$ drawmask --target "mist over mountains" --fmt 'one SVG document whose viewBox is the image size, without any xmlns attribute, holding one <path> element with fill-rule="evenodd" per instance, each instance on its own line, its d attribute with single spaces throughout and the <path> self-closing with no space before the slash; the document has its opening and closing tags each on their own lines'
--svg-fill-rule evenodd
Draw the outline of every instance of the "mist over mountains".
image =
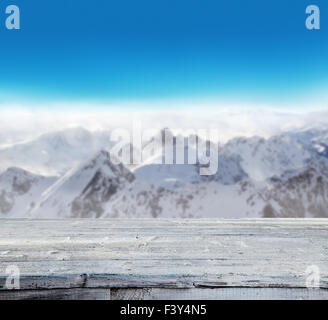
<svg viewBox="0 0 328 320">
<path fill-rule="evenodd" d="M 109 152 L 115 143 L 111 139 L 110 131 L 90 131 L 80 127 L 48 133 L 26 142 L 13 144 L 0 149 L 0 218 L 126 218 L 130 217 L 147 218 L 226 218 L 257 217 L 328 217 L 328 130 L 320 126 L 313 129 L 293 130 L 266 138 L 257 136 L 233 138 L 219 145 L 218 170 L 216 174 L 209 176 L 199 176 L 199 164 L 158 164 L 158 158 L 163 158 L 163 146 L 159 146 L 143 163 L 136 166 L 125 166 L 114 162 Z M 191 146 L 186 143 L 184 147 L 186 153 Z M 157 136 L 161 136 L 160 130 Z"/>
</svg>

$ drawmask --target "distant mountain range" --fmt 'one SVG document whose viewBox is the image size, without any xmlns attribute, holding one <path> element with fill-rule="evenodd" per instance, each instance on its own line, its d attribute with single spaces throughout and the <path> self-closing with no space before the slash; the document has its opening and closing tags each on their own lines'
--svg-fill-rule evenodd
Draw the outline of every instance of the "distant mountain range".
<svg viewBox="0 0 328 320">
<path fill-rule="evenodd" d="M 199 176 L 200 164 L 175 164 L 165 165 L 157 163 L 163 156 L 163 146 L 159 145 L 152 155 L 140 165 L 127 167 L 114 161 L 109 152 L 114 143 L 110 139 L 110 132 L 90 132 L 82 128 L 77 128 L 47 134 L 31 141 L 0 149 L 0 218 L 7 218 L 120 218 L 138 217 L 143 218 L 226 218 L 257 217 L 328 217 L 328 130 L 318 129 L 289 132 L 266 139 L 260 137 L 244 138 L 235 138 L 220 146 L 218 158 L 219 170 L 214 176 Z M 190 146 L 186 143 L 184 152 L 188 154 Z M 160 131 L 159 138 L 164 134 Z"/>
</svg>

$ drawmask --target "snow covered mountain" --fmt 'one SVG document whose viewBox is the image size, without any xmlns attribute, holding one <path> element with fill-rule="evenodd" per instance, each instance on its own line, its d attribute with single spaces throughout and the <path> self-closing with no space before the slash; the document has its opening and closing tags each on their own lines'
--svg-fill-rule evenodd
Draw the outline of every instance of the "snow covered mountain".
<svg viewBox="0 0 328 320">
<path fill-rule="evenodd" d="M 259 137 L 247 138 L 237 138 L 230 141 L 224 146 L 224 152 L 241 156 L 241 166 L 248 176 L 257 181 L 263 181 L 275 175 L 279 175 L 289 170 L 297 170 L 304 167 L 314 156 L 308 148 L 297 141 L 283 135 L 271 137 L 267 140 Z"/>
<path fill-rule="evenodd" d="M 81 160 L 89 157 L 101 149 L 109 149 L 112 145 L 109 132 L 90 132 L 82 128 L 74 128 L 61 131 L 45 134 L 36 139 L 29 142 L 17 144 L 6 148 L 0 149 L 0 172 L 12 166 L 19 167 L 32 172 L 42 175 L 51 176 L 59 176 L 65 173 L 73 167 L 81 163 Z"/>
<path fill-rule="evenodd" d="M 174 190 L 152 185 L 136 180 L 131 186 L 118 195 L 114 201 L 107 204 L 103 218 L 189 218 L 232 218 L 255 217 L 260 217 L 262 212 L 263 202 L 259 201 L 256 206 L 249 204 L 248 200 L 255 191 L 254 187 L 250 184 L 246 189 L 244 183 L 240 183 L 233 185 L 223 185 L 216 182 L 205 182 L 194 184 L 190 184 Z"/>
<path fill-rule="evenodd" d="M 120 164 L 114 164 L 107 150 L 111 148 L 110 134 L 106 132 L 89 132 L 83 129 L 73 129 L 46 135 L 33 141 L 0 150 L 1 167 L 8 170 L 0 175 L 0 217 L 57 218 L 76 218 L 80 217 L 109 218 L 145 217 L 178 218 L 200 218 L 204 217 L 223 218 L 258 217 L 328 217 L 328 173 L 327 130 L 319 129 L 287 133 L 266 139 L 260 137 L 246 138 L 235 138 L 220 146 L 218 158 L 218 172 L 211 176 L 199 176 L 199 170 L 201 166 L 199 159 L 193 164 L 187 164 L 189 153 L 194 147 L 186 138 L 180 150 L 185 160 L 182 164 L 176 164 L 178 154 L 176 149 L 172 158 L 173 164 L 161 164 L 165 156 L 163 141 L 163 131 L 143 145 L 146 156 L 143 163 L 135 167 L 128 168 Z M 7 169 L 8 163 L 18 163 L 34 172 L 41 172 L 61 174 L 60 178 L 44 177 L 16 168 Z M 175 149 L 177 148 L 177 138 L 172 135 Z"/>
<path fill-rule="evenodd" d="M 114 195 L 135 179 L 134 175 L 127 169 L 122 164 L 114 165 L 111 160 L 110 154 L 106 151 L 102 150 L 93 157 L 67 173 L 48 189 L 43 194 L 38 205 L 29 212 L 29 216 L 42 218 L 75 217 L 100 217 L 103 213 L 103 205 L 109 201 Z"/>
<path fill-rule="evenodd" d="M 0 217 L 10 218 L 11 217 L 25 217 L 26 212 L 30 210 L 35 206 L 41 195 L 46 189 L 56 181 L 56 178 L 50 177 L 44 177 L 30 173 L 24 170 L 17 168 L 10 168 L 0 175 Z"/>
<path fill-rule="evenodd" d="M 297 174 L 285 180 L 276 181 L 276 182 L 271 188 L 267 188 L 262 194 L 267 204 L 263 210 L 263 217 L 296 217 L 301 218 L 328 217 L 328 172 L 327 167 L 321 165 L 320 169 L 310 166 Z"/>
<path fill-rule="evenodd" d="M 205 158 L 202 162 L 202 155 L 199 155 L 199 151 L 196 144 L 202 139 L 197 136 L 182 137 L 181 135 L 176 136 L 171 132 L 166 130 L 166 134 L 163 129 L 150 143 L 154 143 L 154 152 L 148 157 L 144 163 L 133 169 L 137 179 L 143 181 L 167 188 L 178 188 L 190 184 L 197 184 L 195 183 L 214 181 L 224 184 L 233 184 L 248 177 L 240 165 L 240 157 L 236 155 L 232 155 L 226 152 L 219 152 L 218 159 L 218 170 L 214 175 L 208 176 L 200 176 L 200 169 L 202 164 L 207 162 Z M 167 144 L 165 141 L 165 134 L 173 139 L 173 153 L 170 157 L 170 164 L 168 164 L 166 152 Z M 190 164 L 189 160 L 193 158 L 194 162 Z M 143 147 L 147 148 L 148 144 Z M 177 142 L 179 139 L 180 143 Z"/>
</svg>

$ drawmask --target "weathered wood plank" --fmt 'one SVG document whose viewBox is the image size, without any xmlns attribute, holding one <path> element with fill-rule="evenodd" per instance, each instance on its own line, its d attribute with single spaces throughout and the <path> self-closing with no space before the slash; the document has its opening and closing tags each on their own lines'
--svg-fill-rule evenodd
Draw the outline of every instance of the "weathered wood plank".
<svg viewBox="0 0 328 320">
<path fill-rule="evenodd" d="M 328 300 L 328 290 L 316 289 L 305 289 L 299 288 L 295 289 L 283 288 L 231 288 L 209 289 L 168 289 L 149 288 L 145 289 L 113 289 L 111 292 L 111 300 L 163 300 L 167 301 L 174 300 L 291 300 Z"/>
<path fill-rule="evenodd" d="M 306 290 L 306 276 L 305 271 L 308 266 L 317 265 L 320 271 L 320 288 L 328 288 L 328 221 L 323 219 L 195 220 L 78 220 L 0 220 L 0 291 L 5 289 L 5 268 L 10 265 L 17 265 L 21 272 L 21 288 L 25 290 L 47 289 L 110 288 L 171 288 L 201 290 L 216 288 L 225 288 L 226 292 L 235 288 L 289 288 Z M 303 294 L 309 291 L 294 291 Z M 322 291 L 321 296 L 327 291 Z"/>
<path fill-rule="evenodd" d="M 0 300 L 110 300 L 110 289 L 86 289 L 76 288 L 76 289 L 38 290 L 18 290 L 0 291 Z"/>
<path fill-rule="evenodd" d="M 76 289 L 28 290 L 4 291 L 0 291 L 0 300 L 164 300 L 168 301 L 173 300 L 273 300 L 287 300 L 291 299 L 304 300 L 328 300 L 328 291 L 320 289 L 305 289 L 299 288 L 295 289 L 283 288 L 231 288 L 209 289 L 160 289 L 156 288 L 136 289 L 102 289 L 78 288 Z"/>
</svg>

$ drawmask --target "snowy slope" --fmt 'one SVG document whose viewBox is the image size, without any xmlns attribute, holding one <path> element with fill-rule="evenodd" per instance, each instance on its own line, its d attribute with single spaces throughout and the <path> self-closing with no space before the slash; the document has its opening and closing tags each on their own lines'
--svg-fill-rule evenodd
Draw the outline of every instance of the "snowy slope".
<svg viewBox="0 0 328 320">
<path fill-rule="evenodd" d="M 241 166 L 248 176 L 257 181 L 263 181 L 275 175 L 280 175 L 286 171 L 293 170 L 297 170 L 304 167 L 314 156 L 313 152 L 297 141 L 287 136 L 281 135 L 265 139 L 260 137 L 246 138 L 236 138 L 228 142 L 223 148 L 224 152 L 237 155 L 241 158 Z"/>
<path fill-rule="evenodd" d="M 173 136 L 173 154 L 170 160 L 172 164 L 162 165 L 167 162 L 165 138 L 163 129 L 153 140 L 154 146 L 154 152 L 150 157 L 145 159 L 144 163 L 134 168 L 134 173 L 137 179 L 149 183 L 167 188 L 178 188 L 189 184 L 193 184 L 208 181 L 215 181 L 224 184 L 233 184 L 246 178 L 247 174 L 242 169 L 240 163 L 240 157 L 219 151 L 217 163 L 218 163 L 217 172 L 209 176 L 200 176 L 200 169 L 203 165 L 200 163 L 207 163 L 206 159 L 202 159 L 198 152 L 197 146 L 191 143 L 188 137 L 175 136 L 170 132 L 166 134 Z M 193 136 L 196 142 L 202 140 L 197 136 Z M 176 139 L 181 139 L 184 144 L 178 144 Z M 194 162 L 189 163 L 189 159 L 194 159 Z M 147 148 L 146 144 L 143 148 Z"/>
<path fill-rule="evenodd" d="M 189 147 L 196 155 L 196 149 L 189 145 L 187 140 L 180 136 L 184 144 L 183 145 L 177 144 L 176 138 L 177 139 L 169 129 L 164 129 L 143 145 L 143 163 L 134 168 L 133 172 L 138 180 L 167 188 L 178 188 L 190 183 L 202 181 L 199 172 L 199 166 L 196 159 L 194 164 L 188 164 L 188 155 Z M 170 157 L 166 154 L 166 150 L 170 150 L 168 146 L 168 141 L 172 140 L 173 152 Z M 183 158 L 181 159 L 176 155 L 180 153 Z"/>
<path fill-rule="evenodd" d="M 262 195 L 263 198 L 267 204 L 263 211 L 264 217 L 297 217 L 301 218 L 308 217 L 328 217 L 328 171 L 326 167 L 322 165 L 320 169 L 310 166 L 304 170 L 285 180 L 278 181 L 272 186 L 263 190 Z"/>
<path fill-rule="evenodd" d="M 302 167 L 316 154 L 327 157 L 328 130 L 312 130 L 292 132 L 266 139 L 258 137 L 248 138 L 236 138 L 229 141 L 224 145 L 220 153 L 221 159 L 221 168 L 226 168 L 231 160 L 235 167 L 240 165 L 239 174 L 246 175 L 255 180 L 262 181 L 274 175 L 278 175 L 287 170 L 296 170 Z M 110 139 L 110 132 L 90 132 L 82 128 L 76 128 L 52 133 L 46 134 L 32 141 L 15 145 L 0 150 L 0 172 L 10 167 L 18 167 L 41 175 L 58 176 L 62 175 L 85 159 L 91 156 L 101 149 L 110 150 L 114 144 Z M 167 178 L 161 168 L 153 165 L 163 153 L 163 145 L 156 144 L 154 153 L 145 159 L 135 172 L 140 178 L 149 177 L 158 171 L 162 185 L 172 185 L 174 179 L 173 175 L 178 175 L 177 182 L 181 185 L 181 171 L 186 177 L 187 182 L 193 181 L 195 168 L 190 166 L 177 169 L 168 167 Z M 163 129 L 159 134 L 144 144 L 144 151 L 154 140 L 161 141 L 163 133 Z M 223 177 L 221 169 L 221 177 L 227 184 L 239 180 L 227 176 Z M 144 166 L 151 165 L 149 175 Z M 151 178 L 150 182 L 158 183 Z M 228 167 L 226 171 L 234 171 Z M 172 182 L 165 184 L 167 179 Z"/>
<path fill-rule="evenodd" d="M 111 199 L 113 195 L 135 179 L 134 175 L 127 169 L 122 164 L 114 165 L 111 160 L 108 152 L 102 150 L 79 166 L 73 169 L 66 174 L 47 190 L 44 193 L 40 202 L 29 214 L 30 217 L 56 218 L 61 217 L 99 217 L 103 212 L 102 205 Z"/>
<path fill-rule="evenodd" d="M 11 147 L 0 150 L 0 172 L 12 166 L 19 167 L 29 171 L 43 175 L 54 176 L 58 176 L 63 174 L 68 170 L 81 163 L 82 160 L 93 155 L 97 150 L 109 148 L 113 145 L 110 141 L 110 136 L 108 132 L 90 132 L 82 128 L 75 128 L 43 135 L 32 141 L 15 145 Z"/>
<path fill-rule="evenodd" d="M 319 155 L 328 158 L 328 130 L 322 129 L 310 129 L 312 130 L 308 130 L 293 132 L 289 132 L 285 134 L 290 137 L 304 146 L 313 152 L 319 153 L 317 154 Z"/>
<path fill-rule="evenodd" d="M 14 160 L 48 173 L 65 171 L 69 167 L 69 171 L 58 179 L 39 176 L 20 169 L 9 169 L 0 175 L 0 217 L 58 218 L 93 217 L 125 218 L 130 217 L 194 218 L 207 217 L 219 218 L 262 217 L 328 217 L 327 191 L 328 187 L 328 159 L 326 154 L 327 130 L 311 130 L 287 133 L 267 139 L 259 137 L 234 139 L 220 147 L 218 159 L 218 172 L 211 176 L 199 176 L 200 163 L 163 165 L 164 151 L 163 144 L 159 143 L 154 144 L 153 152 L 148 154 L 144 162 L 131 170 L 122 165 L 114 165 L 107 150 L 97 151 L 99 146 L 111 144 L 108 133 L 91 133 L 82 129 L 73 130 L 46 135 L 37 140 L 8 149 L 0 151 L 0 156 L 10 161 L 9 153 Z M 155 140 L 162 142 L 162 131 L 143 145 L 145 150 Z M 48 160 L 36 157 L 43 149 L 49 150 Z M 182 150 L 186 160 L 190 150 L 193 146 L 186 143 Z M 176 152 L 172 162 L 176 163 Z"/>
<path fill-rule="evenodd" d="M 214 218 L 231 218 L 254 217 L 258 217 L 262 214 L 263 203 L 259 201 L 256 206 L 248 200 L 256 190 L 250 183 L 248 187 L 245 187 L 245 183 L 240 183 L 233 185 L 222 185 L 215 182 L 208 182 L 188 185 L 174 190 L 148 184 L 144 182 L 135 181 L 129 188 L 125 189 L 119 194 L 116 195 L 115 200 L 108 204 L 105 209 L 103 218 L 124 218 L 128 217 L 139 218 L 201 218 L 205 217 Z"/>
<path fill-rule="evenodd" d="M 10 168 L 0 175 L 0 217 L 4 218 L 13 217 L 25 217 L 26 212 L 35 206 L 39 200 L 42 192 L 55 182 L 56 178 L 50 177 L 44 177 L 30 173 L 18 168 Z"/>
</svg>

